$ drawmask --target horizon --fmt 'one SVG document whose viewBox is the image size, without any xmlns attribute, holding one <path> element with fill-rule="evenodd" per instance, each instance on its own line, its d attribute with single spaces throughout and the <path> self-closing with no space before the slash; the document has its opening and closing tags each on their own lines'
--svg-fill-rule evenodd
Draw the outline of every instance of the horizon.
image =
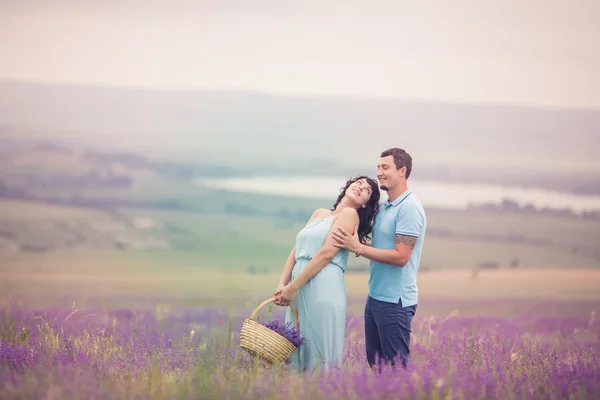
<svg viewBox="0 0 600 400">
<path fill-rule="evenodd" d="M 0 78 L 0 85 L 6 84 L 61 88 L 103 90 L 120 90 L 132 92 L 169 93 L 193 93 L 216 94 L 228 94 L 235 95 L 247 94 L 266 97 L 278 98 L 308 99 L 331 100 L 361 101 L 365 100 L 398 102 L 427 105 L 449 105 L 484 108 L 526 109 L 532 111 L 585 112 L 600 112 L 600 105 L 591 107 L 569 106 L 562 107 L 529 103 L 483 101 L 477 102 L 472 102 L 464 100 L 424 98 L 359 94 L 361 95 L 350 95 L 335 93 L 316 93 L 273 92 L 266 90 L 253 89 L 207 88 L 195 87 L 191 88 L 177 87 L 166 88 L 146 86 L 92 83 L 62 82 L 48 82 L 32 80 L 10 79 Z"/>
</svg>

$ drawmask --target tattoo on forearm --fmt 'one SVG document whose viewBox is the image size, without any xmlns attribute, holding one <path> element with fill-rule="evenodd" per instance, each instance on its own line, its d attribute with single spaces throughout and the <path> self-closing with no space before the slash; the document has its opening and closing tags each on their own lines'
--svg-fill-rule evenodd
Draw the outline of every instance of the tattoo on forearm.
<svg viewBox="0 0 600 400">
<path fill-rule="evenodd" d="M 411 250 L 414 249 L 417 239 L 417 237 L 404 235 L 396 235 L 396 242 L 397 244 L 401 243 L 411 248 Z"/>
</svg>

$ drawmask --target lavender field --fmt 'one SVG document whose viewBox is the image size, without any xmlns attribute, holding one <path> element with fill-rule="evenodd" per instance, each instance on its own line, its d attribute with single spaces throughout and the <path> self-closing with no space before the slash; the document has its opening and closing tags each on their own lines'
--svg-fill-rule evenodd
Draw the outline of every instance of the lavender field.
<svg viewBox="0 0 600 400">
<path fill-rule="evenodd" d="M 270 367 L 254 360 L 238 346 L 241 324 L 255 306 L 251 301 L 240 301 L 237 307 L 186 307 L 150 297 L 135 300 L 136 308 L 109 308 L 71 304 L 64 296 L 51 307 L 32 307 L 25 299 L 5 298 L 0 314 L 0 399 L 339 399 L 600 399 L 600 323 L 595 319 L 600 302 L 497 300 L 462 301 L 455 312 L 438 315 L 431 310 L 445 310 L 452 306 L 449 301 L 426 301 L 414 320 L 411 362 L 407 370 L 374 374 L 365 365 L 362 315 L 357 313 L 348 317 L 345 361 L 341 370 L 326 374 L 296 375 L 282 367 Z M 260 311 L 259 322 L 282 317 L 283 309 L 273 305 Z M 364 299 L 359 296 L 348 299 L 352 309 L 360 309 Z M 469 311 L 463 316 L 461 308 Z"/>
</svg>

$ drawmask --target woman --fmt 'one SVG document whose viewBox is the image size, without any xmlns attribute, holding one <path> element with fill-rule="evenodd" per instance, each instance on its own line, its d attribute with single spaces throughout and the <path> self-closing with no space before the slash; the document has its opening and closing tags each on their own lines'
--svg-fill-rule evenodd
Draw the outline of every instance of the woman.
<svg viewBox="0 0 600 400">
<path fill-rule="evenodd" d="M 331 210 L 317 208 L 306 225 L 297 235 L 296 244 L 290 253 L 283 270 L 280 282 L 274 293 L 276 305 L 286 306 L 291 303 L 298 311 L 301 334 L 305 339 L 305 343 L 296 350 L 288 362 L 299 372 L 321 369 L 328 370 L 330 366 L 337 366 L 342 362 L 346 322 L 346 297 L 344 279 L 348 258 L 348 250 L 334 247 L 331 232 L 339 226 L 358 235 L 360 241 L 364 244 L 371 232 L 380 197 L 379 187 L 376 181 L 365 176 L 360 176 L 347 181 Z M 291 308 L 286 310 L 286 323 L 294 320 Z"/>
</svg>

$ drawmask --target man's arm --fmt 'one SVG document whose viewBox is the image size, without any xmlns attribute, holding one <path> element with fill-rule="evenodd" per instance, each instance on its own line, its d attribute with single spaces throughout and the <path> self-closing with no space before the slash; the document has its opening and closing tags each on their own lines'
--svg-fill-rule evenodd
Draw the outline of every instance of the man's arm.
<svg viewBox="0 0 600 400">
<path fill-rule="evenodd" d="M 382 249 L 369 246 L 360 243 L 356 235 L 352 235 L 340 228 L 335 232 L 334 237 L 336 241 L 336 247 L 345 248 L 372 261 L 404 267 L 407 264 L 411 256 L 424 222 L 424 217 L 416 206 L 411 204 L 403 208 L 398 214 L 396 221 L 395 234 L 395 248 L 391 249 Z"/>
<path fill-rule="evenodd" d="M 396 234 L 396 242 L 395 249 L 380 249 L 370 246 L 361 244 L 355 253 L 368 259 L 377 262 L 394 265 L 402 267 L 408 263 L 417 240 L 417 237 L 413 236 Z"/>
</svg>

